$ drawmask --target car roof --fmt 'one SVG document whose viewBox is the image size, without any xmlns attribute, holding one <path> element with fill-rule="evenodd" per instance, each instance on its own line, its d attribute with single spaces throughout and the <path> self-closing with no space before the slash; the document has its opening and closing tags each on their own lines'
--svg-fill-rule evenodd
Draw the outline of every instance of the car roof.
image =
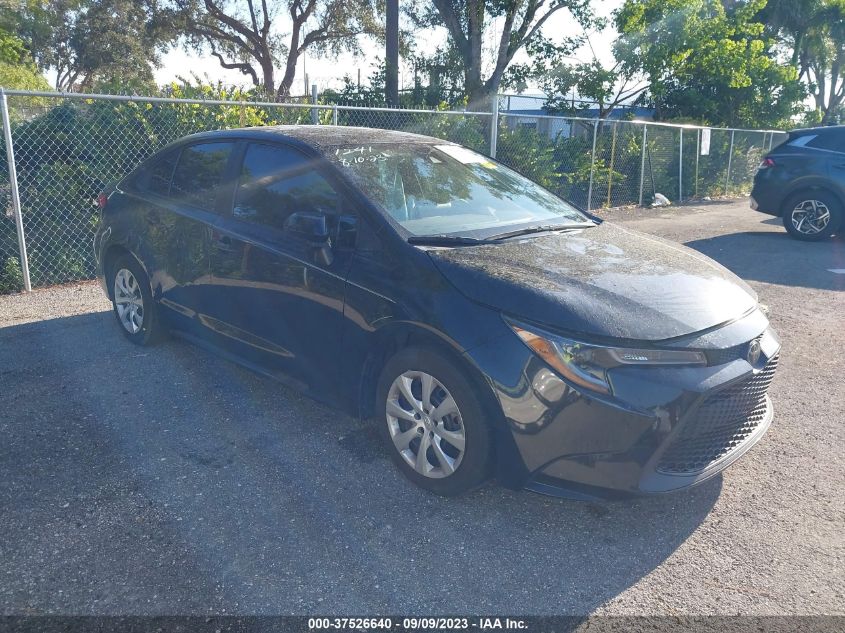
<svg viewBox="0 0 845 633">
<path fill-rule="evenodd" d="M 788 132 L 791 135 L 818 134 L 845 129 L 845 125 L 836 125 L 832 126 L 822 126 L 803 128 L 795 129 Z"/>
<path fill-rule="evenodd" d="M 264 140 L 293 140 L 322 152 L 329 148 L 341 146 L 383 144 L 453 144 L 453 143 L 432 137 L 407 132 L 372 128 L 325 125 L 281 125 L 277 126 L 253 127 L 203 132 L 180 139 L 179 143 L 200 140 L 217 140 L 229 138 Z"/>
</svg>

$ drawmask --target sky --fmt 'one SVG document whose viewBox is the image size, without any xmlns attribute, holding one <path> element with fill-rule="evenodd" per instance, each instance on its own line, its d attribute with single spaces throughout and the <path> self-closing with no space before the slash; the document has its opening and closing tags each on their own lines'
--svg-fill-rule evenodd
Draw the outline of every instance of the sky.
<svg viewBox="0 0 845 633">
<path fill-rule="evenodd" d="M 317 84 L 319 90 L 342 87 L 344 74 L 356 79 L 359 68 L 364 83 L 375 68 L 376 58 L 385 56 L 383 46 L 371 41 L 362 41 L 364 55 L 357 58 L 350 54 L 345 54 L 336 59 L 330 58 L 313 58 L 306 54 L 299 62 L 292 92 L 298 96 L 305 92 L 305 77 L 306 73 L 311 84 Z M 181 47 L 175 47 L 162 57 L 162 66 L 155 73 L 157 83 L 164 84 L 178 80 L 179 75 L 189 78 L 191 72 L 214 81 L 221 80 L 227 85 L 252 85 L 240 72 L 221 68 L 216 58 L 185 52 Z M 543 29 L 546 36 L 579 34 L 581 30 L 566 10 L 561 10 L 548 19 Z M 446 29 L 438 28 L 417 35 L 416 45 L 419 51 L 425 53 L 432 52 L 446 41 Z M 604 62 L 612 60 L 611 46 L 613 33 L 612 28 L 600 36 L 591 38 L 592 47 L 597 57 Z M 610 16 L 611 12 L 621 4 L 623 0 L 594 0 L 594 11 L 601 16 Z M 400 87 L 412 87 L 413 77 L 412 70 L 400 62 Z M 593 57 L 589 47 L 584 47 L 573 55 L 578 61 L 588 61 Z M 489 34 L 491 41 L 484 44 L 492 47 L 496 35 L 492 29 Z M 527 57 L 523 51 L 514 61 L 525 61 Z M 540 92 L 529 88 L 525 94 Z"/>
</svg>

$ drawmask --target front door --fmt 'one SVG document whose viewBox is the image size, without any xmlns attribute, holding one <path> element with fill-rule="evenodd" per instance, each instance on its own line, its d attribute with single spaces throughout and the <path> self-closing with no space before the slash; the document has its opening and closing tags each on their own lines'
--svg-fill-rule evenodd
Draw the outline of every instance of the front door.
<svg viewBox="0 0 845 633">
<path fill-rule="evenodd" d="M 291 147 L 272 144 L 250 143 L 245 147 L 231 212 L 223 215 L 213 229 L 211 241 L 211 282 L 215 289 L 216 304 L 209 306 L 206 325 L 215 331 L 229 349 L 308 388 L 318 399 L 336 381 L 339 374 L 342 320 L 346 275 L 352 254 L 355 220 L 332 178 L 316 160 Z M 321 249 L 298 233 L 291 231 L 288 220 L 293 213 L 325 216 L 332 235 L 329 245 Z"/>
</svg>

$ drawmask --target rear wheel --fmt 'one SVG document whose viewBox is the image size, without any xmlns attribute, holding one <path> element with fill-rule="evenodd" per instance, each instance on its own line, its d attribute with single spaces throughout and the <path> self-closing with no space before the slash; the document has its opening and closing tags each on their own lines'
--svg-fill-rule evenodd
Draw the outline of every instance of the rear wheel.
<svg viewBox="0 0 845 633">
<path fill-rule="evenodd" d="M 160 320 L 157 304 L 153 300 L 149 279 L 137 260 L 128 255 L 120 255 L 111 266 L 110 284 L 112 291 L 113 311 L 124 335 L 132 342 L 138 345 L 150 345 L 161 339 L 164 334 L 164 328 Z"/>
<path fill-rule="evenodd" d="M 476 487 L 486 479 L 491 459 L 491 434 L 479 399 L 468 380 L 451 362 L 441 355 L 425 349 L 407 348 L 391 358 L 382 371 L 378 387 L 377 408 L 381 430 L 392 459 L 406 476 L 417 485 L 435 493 L 448 496 L 460 494 Z"/>
<path fill-rule="evenodd" d="M 840 225 L 842 220 L 842 208 L 837 198 L 826 191 L 805 191 L 792 196 L 787 202 L 784 209 L 783 220 L 784 226 L 791 236 L 804 241 L 819 241 L 830 237 Z"/>
</svg>

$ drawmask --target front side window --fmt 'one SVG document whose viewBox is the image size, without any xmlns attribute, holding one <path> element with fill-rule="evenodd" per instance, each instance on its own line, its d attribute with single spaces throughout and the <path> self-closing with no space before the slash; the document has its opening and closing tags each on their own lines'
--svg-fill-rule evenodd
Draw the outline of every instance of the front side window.
<svg viewBox="0 0 845 633">
<path fill-rule="evenodd" d="M 237 218 L 282 230 L 286 220 L 293 212 L 315 212 L 333 216 L 338 213 L 338 196 L 331 184 L 320 174 L 308 158 L 292 149 L 276 146 L 252 144 L 247 148 L 242 167 L 234 204 L 233 215 Z"/>
<path fill-rule="evenodd" d="M 484 156 L 458 145 L 420 145 L 375 144 L 366 146 L 347 146 L 334 148 L 329 153 L 341 171 L 346 172 L 362 191 L 411 235 L 465 235 L 484 238 L 513 230 L 548 225 L 591 225 L 590 220 L 573 207 L 532 181 Z"/>
<path fill-rule="evenodd" d="M 178 201 L 207 210 L 214 210 L 219 186 L 222 181 L 229 158 L 234 146 L 232 142 L 212 142 L 193 145 L 184 148 L 181 153 L 173 177 L 170 196 Z"/>
</svg>

